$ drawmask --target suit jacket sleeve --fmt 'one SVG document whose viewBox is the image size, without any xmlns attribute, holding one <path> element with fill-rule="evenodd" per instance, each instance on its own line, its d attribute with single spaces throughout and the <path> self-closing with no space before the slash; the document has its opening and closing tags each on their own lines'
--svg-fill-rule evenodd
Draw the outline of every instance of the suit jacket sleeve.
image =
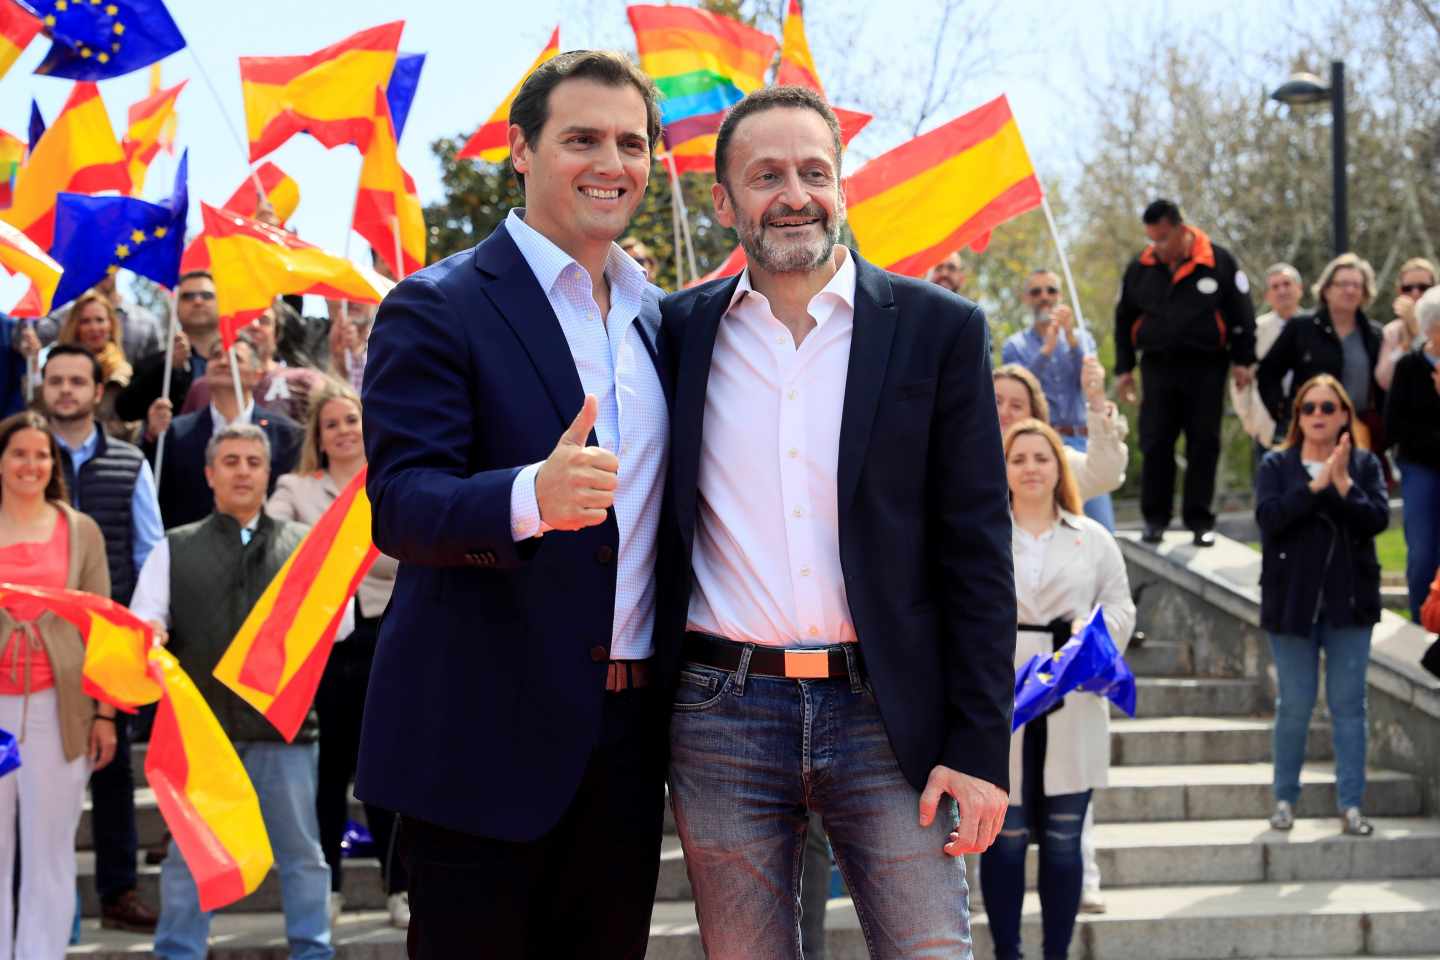
<svg viewBox="0 0 1440 960">
<path fill-rule="evenodd" d="M 1008 789 L 1017 612 L 1008 503 L 1008 488 L 995 406 L 986 320 L 980 308 L 973 308 L 948 357 L 942 363 L 937 387 L 932 494 L 943 656 L 946 692 L 945 733 L 940 764 Z"/>
<path fill-rule="evenodd" d="M 463 314 L 431 278 L 417 275 L 406 279 L 389 294 L 380 307 L 371 336 L 363 391 L 364 431 L 368 460 L 367 492 L 372 503 L 374 543 L 380 551 L 403 562 L 435 566 L 467 565 L 479 554 L 493 559 L 491 570 L 518 567 L 534 551 L 513 541 L 510 524 L 510 497 L 513 480 L 525 464 L 472 472 L 470 455 L 486 419 L 472 408 L 471 389 L 475 368 L 465 336 Z"/>
</svg>

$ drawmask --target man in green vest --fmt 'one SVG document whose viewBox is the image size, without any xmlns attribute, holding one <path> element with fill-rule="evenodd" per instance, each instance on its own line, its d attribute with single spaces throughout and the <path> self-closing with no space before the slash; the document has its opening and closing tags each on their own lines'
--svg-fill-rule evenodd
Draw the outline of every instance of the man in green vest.
<svg viewBox="0 0 1440 960">
<path fill-rule="evenodd" d="M 213 677 L 213 670 L 255 603 L 305 535 L 306 525 L 271 519 L 262 511 L 270 469 L 270 447 L 265 433 L 254 424 L 231 422 L 213 435 L 206 449 L 205 474 L 215 498 L 215 511 L 203 520 L 172 529 L 152 551 L 141 571 L 130 609 L 156 629 L 196 685 L 234 745 L 256 789 L 281 880 L 286 929 L 292 960 L 327 960 L 333 956 L 327 908 L 331 877 L 320 846 L 315 807 L 317 772 L 317 725 L 313 708 L 293 742 L 287 744 L 271 722 Z M 161 909 L 153 951 L 164 960 L 202 960 L 206 956 L 211 914 L 201 911 L 195 881 L 173 840 L 161 872 Z M 344 637 L 354 628 L 348 612 L 336 636 Z"/>
</svg>

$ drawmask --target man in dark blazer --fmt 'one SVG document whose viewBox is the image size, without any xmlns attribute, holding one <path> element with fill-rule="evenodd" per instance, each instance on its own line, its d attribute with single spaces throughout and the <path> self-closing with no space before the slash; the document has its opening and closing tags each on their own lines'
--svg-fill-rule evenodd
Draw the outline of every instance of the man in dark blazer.
<svg viewBox="0 0 1440 960">
<path fill-rule="evenodd" d="M 729 112 L 717 139 L 716 217 L 738 231 L 749 261 L 745 273 L 669 296 L 662 304 L 663 340 L 673 365 L 671 525 L 662 568 L 678 568 L 681 581 L 666 590 L 656 638 L 664 674 L 675 690 L 670 736 L 670 788 L 707 954 L 712 960 L 761 960 L 795 956 L 797 874 L 810 811 L 819 813 L 873 948 L 880 956 L 967 955 L 969 938 L 961 853 L 982 851 L 994 840 L 1006 811 L 1016 618 L 1006 477 L 994 404 L 986 320 L 976 305 L 936 286 L 881 271 L 837 243 L 844 217 L 838 123 L 823 98 L 795 86 L 754 92 Z"/>
<path fill-rule="evenodd" d="M 206 408 L 171 419 L 169 404 L 152 407 L 146 426 L 143 449 L 153 468 L 158 445 L 155 439 L 163 433 L 165 440 L 158 481 L 162 517 L 166 530 L 203 519 L 213 512 L 213 495 L 205 477 L 205 448 L 217 429 L 237 419 L 261 427 L 269 440 L 273 459 L 266 493 L 272 493 L 278 477 L 295 469 L 304 432 L 301 426 L 280 411 L 255 404 L 252 391 L 261 374 L 259 359 L 253 343 L 242 334 L 233 347 L 239 365 L 242 407 L 235 394 L 229 355 L 218 339 L 210 348 L 204 377 L 210 389 L 211 404 Z"/>
<path fill-rule="evenodd" d="M 654 572 L 668 432 L 665 390 L 658 361 L 659 292 L 617 244 L 645 190 L 660 118 L 651 82 L 620 54 L 580 50 L 548 60 L 525 81 L 510 110 L 510 157 L 527 202 L 480 244 L 407 277 L 383 301 L 372 333 L 362 399 L 375 544 L 400 562 L 395 590 L 381 626 L 363 724 L 356 794 L 402 815 L 398 842 L 410 876 L 409 952 L 412 958 L 630 958 L 644 955 L 657 876 L 663 816 L 664 709 L 653 672 Z"/>
</svg>

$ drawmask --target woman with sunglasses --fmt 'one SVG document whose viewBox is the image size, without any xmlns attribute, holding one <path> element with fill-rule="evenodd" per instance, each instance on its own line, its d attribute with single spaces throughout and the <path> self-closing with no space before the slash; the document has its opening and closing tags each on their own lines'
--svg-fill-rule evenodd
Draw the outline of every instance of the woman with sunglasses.
<svg viewBox="0 0 1440 960">
<path fill-rule="evenodd" d="M 1431 288 L 1418 299 L 1414 311 L 1423 341 L 1397 362 L 1386 412 L 1387 429 L 1396 446 L 1404 505 L 1404 531 L 1407 550 L 1406 574 L 1412 618 L 1419 622 L 1420 607 L 1440 563 L 1440 288 Z"/>
<path fill-rule="evenodd" d="M 1278 692 L 1273 740 L 1275 807 L 1269 822 L 1278 831 L 1293 827 L 1309 726 L 1318 691 L 1320 653 L 1325 654 L 1326 700 L 1330 713 L 1337 779 L 1337 799 L 1344 833 L 1368 837 L 1373 830 L 1361 811 L 1366 779 L 1366 678 L 1372 627 L 1380 618 L 1380 583 L 1375 538 L 1388 525 L 1388 499 L 1378 459 L 1353 439 L 1356 414 L 1350 396 L 1338 378 L 1323 373 L 1303 383 L 1297 391 L 1286 441 L 1263 459 L 1256 483 L 1256 516 L 1262 538 L 1261 625 L 1267 632 L 1276 669 Z"/>
<path fill-rule="evenodd" d="M 1416 309 L 1417 301 L 1438 282 L 1436 268 L 1428 259 L 1417 257 L 1406 261 L 1399 270 L 1396 283 L 1397 295 L 1391 306 L 1395 317 L 1383 329 L 1381 353 L 1375 369 L 1375 378 L 1383 390 L 1390 391 L 1396 365 L 1402 356 L 1421 345 L 1425 339 L 1420 330 Z"/>
</svg>

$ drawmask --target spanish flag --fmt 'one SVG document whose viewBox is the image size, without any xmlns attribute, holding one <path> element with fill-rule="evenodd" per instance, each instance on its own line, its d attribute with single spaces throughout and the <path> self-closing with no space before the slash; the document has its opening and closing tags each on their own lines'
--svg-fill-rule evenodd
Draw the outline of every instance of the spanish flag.
<svg viewBox="0 0 1440 960">
<path fill-rule="evenodd" d="M 951 253 L 976 242 L 982 246 L 993 228 L 1041 204 L 1043 193 L 1006 98 L 1002 96 L 977 109 L 873 159 L 847 180 L 848 219 L 862 252 L 873 263 L 903 275 L 920 276 Z"/>
<path fill-rule="evenodd" d="M 364 488 L 366 472 L 363 468 L 321 517 L 268 586 L 214 670 L 214 676 L 267 717 L 288 742 L 294 738 L 310 708 L 347 604 L 379 554 L 371 540 L 371 506 Z"/>
<path fill-rule="evenodd" d="M 14 316 L 38 317 L 47 315 L 52 307 L 53 296 L 58 285 L 63 268 L 26 235 L 8 223 L 0 222 L 0 264 L 12 273 L 27 276 L 32 282 L 31 293 L 27 295 L 27 300 L 34 299 L 32 309 L 11 311 Z"/>
<path fill-rule="evenodd" d="M 413 179 L 399 164 L 397 144 L 385 89 L 377 88 L 375 92 L 374 122 L 375 130 L 365 151 L 352 225 L 389 267 L 393 277 L 402 278 L 424 266 L 426 253 L 426 229 L 422 210 Z"/>
<path fill-rule="evenodd" d="M 96 84 L 92 82 L 77 82 L 60 114 L 45 132 L 17 173 L 11 207 L 0 213 L 0 218 L 23 231 L 43 249 L 49 249 L 53 237 L 56 196 L 61 191 L 92 194 L 108 190 L 129 193 L 130 180 L 125 156 L 115 136 Z"/>
<path fill-rule="evenodd" d="M 0 77 L 4 76 L 41 29 L 41 21 L 15 3 L 8 0 L 0 4 Z"/>
<path fill-rule="evenodd" d="M 129 167 L 132 197 L 140 195 L 148 168 L 161 149 L 172 146 L 176 117 L 176 100 L 188 81 L 183 81 L 174 87 L 155 91 L 129 108 L 127 132 L 121 144 Z"/>
<path fill-rule="evenodd" d="M 27 149 L 26 142 L 4 130 L 0 130 L 0 210 L 11 205 L 14 178 L 19 168 L 23 163 Z"/>
<path fill-rule="evenodd" d="M 203 227 L 212 272 L 215 281 L 222 336 L 227 347 L 234 342 L 236 332 L 267 309 L 275 297 L 287 294 L 311 294 L 363 303 L 378 304 L 390 287 L 381 276 L 344 258 L 323 251 L 278 228 L 202 203 Z"/>
<path fill-rule="evenodd" d="M 329 148 L 352 142 L 365 149 L 372 129 L 373 89 L 386 86 L 396 63 L 398 45 L 405 22 L 397 21 L 362 31 L 309 55 L 274 57 L 240 57 L 240 71 L 251 162 L 274 150 L 296 133 L 307 132 Z"/>
<path fill-rule="evenodd" d="M 153 644 L 153 630 L 129 611 L 110 599 L 70 590 L 0 584 L 0 605 L 27 618 L 47 609 L 78 627 L 87 645 L 81 679 L 87 694 L 129 711 L 144 703 L 160 701 L 146 758 L 146 774 L 164 819 L 197 883 L 201 908 L 214 911 L 255 891 L 274 861 L 257 796 L 241 760 L 203 697 L 172 655 Z"/>
<path fill-rule="evenodd" d="M 246 177 L 224 205 L 223 209 L 253 219 L 259 208 L 257 189 L 254 182 L 258 179 L 267 201 L 282 225 L 288 221 L 298 206 L 300 194 L 297 182 L 275 164 L 268 161 L 254 169 L 254 176 Z M 205 236 L 202 232 L 192 239 L 183 252 L 180 267 L 182 273 L 194 270 L 210 270 L 210 258 Z"/>
<path fill-rule="evenodd" d="M 826 96 L 808 44 L 800 0 L 790 0 L 783 28 L 780 58 L 775 79 L 776 85 L 798 85 Z M 873 115 L 831 106 L 841 126 L 842 142 L 847 144 L 873 119 Z"/>
<path fill-rule="evenodd" d="M 510 108 L 523 83 L 539 66 L 559 53 L 559 29 L 557 25 L 545 47 L 485 123 L 472 135 L 457 153 L 457 158 L 471 158 L 493 163 L 502 163 L 509 156 L 508 135 Z"/>
</svg>

